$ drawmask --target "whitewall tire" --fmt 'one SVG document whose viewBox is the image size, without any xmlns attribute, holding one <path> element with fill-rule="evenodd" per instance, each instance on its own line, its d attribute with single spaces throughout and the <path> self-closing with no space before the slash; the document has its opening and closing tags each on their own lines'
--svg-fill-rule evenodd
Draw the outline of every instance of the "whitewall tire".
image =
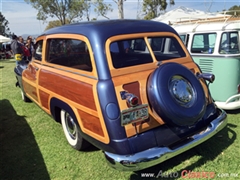
<svg viewBox="0 0 240 180">
<path fill-rule="evenodd" d="M 70 115 L 70 113 L 62 109 L 60 113 L 61 121 L 61 122 L 65 136 L 68 142 L 74 149 L 81 150 L 85 149 L 88 145 L 88 143 L 85 139 L 84 140 L 80 134 L 80 129 L 78 124 L 74 117 Z"/>
</svg>

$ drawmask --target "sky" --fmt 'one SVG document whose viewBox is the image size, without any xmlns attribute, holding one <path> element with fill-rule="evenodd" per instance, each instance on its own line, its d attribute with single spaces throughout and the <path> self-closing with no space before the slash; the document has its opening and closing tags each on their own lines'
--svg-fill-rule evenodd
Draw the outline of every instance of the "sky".
<svg viewBox="0 0 240 180">
<path fill-rule="evenodd" d="M 8 26 L 12 32 L 19 36 L 24 34 L 33 35 L 40 35 L 45 29 L 49 21 L 56 19 L 47 19 L 47 22 L 37 20 L 37 10 L 30 5 L 24 2 L 24 0 L 0 0 L 0 11 L 9 22 Z M 178 8 L 179 6 L 183 6 L 189 8 L 203 11 L 208 12 L 214 12 L 221 11 L 224 9 L 228 9 L 235 5 L 240 5 L 240 0 L 175 0 L 175 5 L 171 6 L 169 5 L 166 11 L 170 11 L 170 10 Z M 138 14 L 139 10 L 141 10 L 141 4 L 142 0 L 126 0 L 124 3 L 124 19 L 136 19 Z M 105 2 L 112 4 L 113 11 L 108 13 L 107 16 L 111 19 L 118 19 L 118 12 L 116 4 L 111 0 L 105 0 Z M 94 12 L 91 13 L 91 18 L 94 18 Z M 97 19 L 103 19 L 105 18 L 99 17 Z M 166 1 L 169 2 L 169 0 Z"/>
</svg>

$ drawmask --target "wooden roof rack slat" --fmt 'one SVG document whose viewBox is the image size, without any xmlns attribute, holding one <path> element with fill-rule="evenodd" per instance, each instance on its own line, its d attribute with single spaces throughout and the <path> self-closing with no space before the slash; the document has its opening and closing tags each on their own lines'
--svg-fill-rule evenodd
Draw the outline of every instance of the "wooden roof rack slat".
<svg viewBox="0 0 240 180">
<path fill-rule="evenodd" d="M 223 15 L 225 16 L 217 17 L 211 17 L 207 16 L 202 18 L 190 17 L 183 17 L 180 19 L 189 19 L 187 20 L 182 20 L 174 22 L 168 22 L 171 23 L 171 25 L 182 24 L 191 24 L 195 23 L 196 24 L 212 22 L 223 22 L 223 24 L 224 24 L 229 21 L 235 21 L 240 20 L 240 16 L 237 16 L 237 13 L 238 11 L 240 15 L 240 10 L 236 10 L 232 11 L 226 11 L 220 12 L 217 14 Z M 229 13 L 232 12 L 235 14 L 233 15 L 226 14 Z"/>
</svg>

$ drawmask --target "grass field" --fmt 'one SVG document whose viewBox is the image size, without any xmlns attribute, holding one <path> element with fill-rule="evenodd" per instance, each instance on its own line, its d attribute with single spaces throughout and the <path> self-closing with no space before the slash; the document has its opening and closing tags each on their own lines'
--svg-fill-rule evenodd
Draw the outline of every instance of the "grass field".
<svg viewBox="0 0 240 180">
<path fill-rule="evenodd" d="M 36 179 L 49 180 L 47 179 L 66 180 L 70 179 L 89 180 L 140 180 L 144 179 L 148 180 L 153 179 L 197 179 L 194 174 L 201 174 L 202 179 L 204 179 L 204 172 L 213 174 L 215 179 L 236 179 L 240 179 L 240 120 L 240 111 L 236 111 L 228 112 L 228 126 L 211 139 L 204 143 L 180 155 L 158 165 L 138 172 L 122 172 L 111 168 L 107 164 L 103 155 L 102 151 L 94 147 L 90 147 L 87 151 L 81 152 L 75 150 L 69 146 L 64 136 L 61 125 L 52 120 L 46 113 L 33 103 L 25 103 L 21 100 L 20 89 L 15 86 L 16 79 L 13 71 L 15 64 L 14 60 L 0 60 L 0 155 L 0 179 L 25 180 Z M 181 178 L 181 173 L 187 170 L 193 172 Z M 155 178 L 145 178 L 142 176 L 152 176 L 155 175 Z M 161 177 L 161 172 L 167 177 Z"/>
</svg>

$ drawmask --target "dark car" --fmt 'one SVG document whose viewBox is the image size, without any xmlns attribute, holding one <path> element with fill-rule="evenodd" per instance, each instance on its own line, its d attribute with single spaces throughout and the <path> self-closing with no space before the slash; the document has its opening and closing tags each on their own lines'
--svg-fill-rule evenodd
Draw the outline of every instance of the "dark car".
<svg viewBox="0 0 240 180">
<path fill-rule="evenodd" d="M 77 150 L 83 150 L 90 143 L 102 150 L 110 165 L 117 169 L 134 171 L 143 169 L 162 162 L 179 154 L 209 139 L 224 127 L 227 123 L 226 113 L 216 107 L 208 91 L 207 83 L 214 81 L 214 74 L 203 74 L 199 68 L 193 61 L 179 36 L 174 29 L 165 24 L 157 22 L 144 20 L 110 20 L 74 24 L 58 27 L 48 30 L 38 37 L 35 46 L 35 51 L 32 61 L 26 66 L 16 66 L 15 71 L 24 101 L 33 101 L 47 113 L 52 116 L 54 120 L 61 123 L 68 143 Z"/>
</svg>

